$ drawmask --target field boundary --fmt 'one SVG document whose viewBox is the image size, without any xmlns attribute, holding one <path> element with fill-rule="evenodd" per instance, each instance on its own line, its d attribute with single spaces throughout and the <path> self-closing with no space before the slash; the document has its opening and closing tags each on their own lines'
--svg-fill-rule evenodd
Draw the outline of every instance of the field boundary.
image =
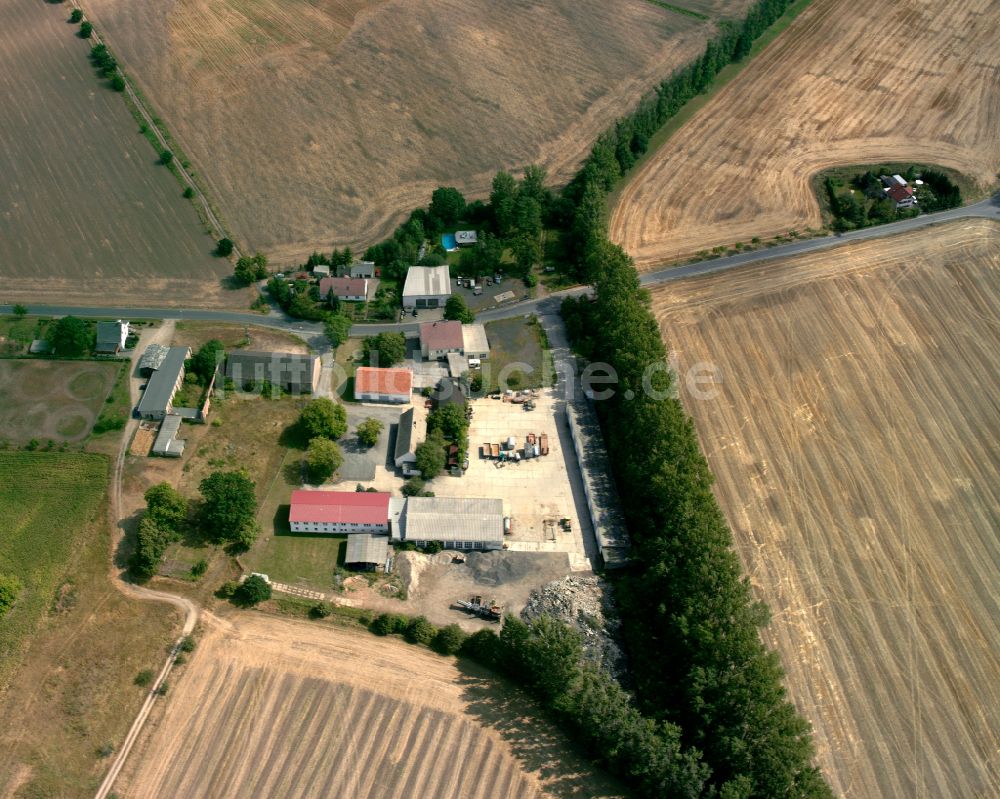
<svg viewBox="0 0 1000 799">
<path fill-rule="evenodd" d="M 623 190 L 642 170 L 645 165 L 669 139 L 750 63 L 811 4 L 811 0 L 795 0 L 782 15 L 754 41 L 748 54 L 740 61 L 726 65 L 716 76 L 707 90 L 689 100 L 650 138 L 646 151 L 637 157 L 632 166 L 619 179 L 606 197 L 606 207 L 609 214 L 616 206 Z M 654 2 L 655 5 L 667 7 L 665 3 Z"/>
<path fill-rule="evenodd" d="M 158 154 L 168 151 L 176 155 L 175 150 L 181 153 L 181 158 L 173 158 L 168 167 L 182 185 L 195 193 L 193 197 L 187 198 L 195 205 L 206 224 L 212 229 L 212 234 L 216 239 L 227 238 L 233 240 L 200 184 L 194 178 L 194 174 L 185 163 L 189 163 L 180 147 L 171 147 L 171 143 L 176 141 L 165 128 L 161 119 L 153 114 L 148 102 L 122 67 L 118 65 L 115 72 L 124 79 L 125 87 L 122 93 L 126 106 L 143 129 L 142 134 L 154 147 Z M 111 48 L 95 27 L 90 38 L 85 40 Z M 70 0 L 70 6 L 80 11 L 85 21 L 89 19 L 78 0 Z M 242 258 L 242 253 L 234 240 L 233 253 L 236 259 Z"/>
</svg>

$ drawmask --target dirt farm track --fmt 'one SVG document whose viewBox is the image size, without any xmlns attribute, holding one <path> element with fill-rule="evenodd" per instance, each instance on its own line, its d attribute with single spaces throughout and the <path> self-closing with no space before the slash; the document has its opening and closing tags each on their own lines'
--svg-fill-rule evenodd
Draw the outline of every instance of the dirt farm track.
<svg viewBox="0 0 1000 799">
<path fill-rule="evenodd" d="M 705 250 L 821 225 L 820 211 L 810 185 L 811 176 L 831 166 L 910 160 L 955 168 L 985 188 L 996 184 L 1000 153 L 1000 2 L 982 0 L 942 3 L 935 0 L 816 0 L 773 42 L 647 161 L 624 189 L 611 216 L 611 236 L 634 257 L 641 270 Z"/>
<path fill-rule="evenodd" d="M 126 797 L 284 797 L 421 797 L 477 799 L 530 799 L 547 796 L 620 796 L 615 784 L 578 760 L 549 725 L 524 717 L 528 707 L 475 673 L 427 650 L 360 631 L 349 631 L 326 625 L 241 613 L 227 620 L 205 613 L 206 629 L 191 660 L 174 680 L 163 712 L 127 767 L 130 771 L 114 790 Z"/>
<path fill-rule="evenodd" d="M 484 196 L 497 169 L 543 163 L 554 180 L 568 179 L 596 136 L 651 86 L 701 51 L 714 23 L 666 9 L 646 0 L 548 0 L 543 3 L 498 3 L 492 0 L 189 0 L 153 3 L 124 0 L 91 0 L 86 8 L 191 159 L 237 239 L 281 264 L 306 256 L 315 249 L 372 243 L 384 237 L 413 208 L 426 205 L 435 186 L 449 185 Z M 750 0 L 674 0 L 674 4 L 716 18 L 740 16 Z"/>
<path fill-rule="evenodd" d="M 1000 226 L 990 221 L 970 221 L 663 286 L 653 292 L 654 308 L 682 370 L 697 362 L 714 363 L 722 374 L 715 399 L 685 399 L 717 481 L 716 489 L 751 581 L 774 615 L 767 634 L 782 656 L 791 696 L 814 725 L 820 764 L 838 796 L 848 799 L 983 799 L 1000 796 L 1000 382 Z"/>
</svg>

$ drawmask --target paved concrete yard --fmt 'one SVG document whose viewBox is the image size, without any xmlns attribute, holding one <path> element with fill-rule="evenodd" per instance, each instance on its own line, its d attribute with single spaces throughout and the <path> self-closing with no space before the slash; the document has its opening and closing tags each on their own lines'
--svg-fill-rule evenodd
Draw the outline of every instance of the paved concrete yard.
<svg viewBox="0 0 1000 799">
<path fill-rule="evenodd" d="M 566 425 L 561 400 L 556 399 L 551 390 L 541 390 L 534 411 L 524 411 L 523 406 L 487 398 L 473 400 L 474 413 L 470 426 L 470 468 L 461 479 L 442 474 L 429 487 L 438 496 L 498 497 L 504 501 L 505 513 L 512 517 L 513 534 L 506 538 L 512 551 L 567 552 L 573 570 L 592 569 L 596 561 L 596 548 L 586 508 L 580 473 Z M 494 461 L 481 458 L 480 447 L 486 441 L 500 443 L 512 435 L 516 437 L 518 448 L 522 449 L 528 432 L 549 434 L 550 455 L 497 467 Z M 418 429 L 425 430 L 426 411 L 417 405 Z M 573 528 L 568 533 L 559 528 L 558 520 L 569 517 Z"/>
</svg>

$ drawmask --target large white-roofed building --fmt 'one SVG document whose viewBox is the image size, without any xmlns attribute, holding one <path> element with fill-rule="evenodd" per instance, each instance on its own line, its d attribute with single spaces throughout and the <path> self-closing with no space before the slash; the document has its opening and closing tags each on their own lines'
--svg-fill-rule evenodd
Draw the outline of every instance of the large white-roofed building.
<svg viewBox="0 0 1000 799">
<path fill-rule="evenodd" d="M 407 272 L 402 295 L 402 302 L 404 309 L 411 310 L 443 307 L 451 295 L 451 280 L 448 265 L 429 267 L 411 266 Z"/>
</svg>

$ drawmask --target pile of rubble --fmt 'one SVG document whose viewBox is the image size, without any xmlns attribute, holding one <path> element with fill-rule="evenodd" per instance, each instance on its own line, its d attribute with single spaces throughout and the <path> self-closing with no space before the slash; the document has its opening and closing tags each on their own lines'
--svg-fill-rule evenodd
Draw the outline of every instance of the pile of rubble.
<svg viewBox="0 0 1000 799">
<path fill-rule="evenodd" d="M 598 576 L 567 576 L 561 580 L 549 583 L 532 592 L 521 615 L 522 619 L 528 622 L 544 614 L 562 621 L 579 631 L 582 637 L 585 654 L 596 662 L 621 682 L 627 673 L 624 654 L 617 642 L 620 625 L 609 587 Z"/>
</svg>

